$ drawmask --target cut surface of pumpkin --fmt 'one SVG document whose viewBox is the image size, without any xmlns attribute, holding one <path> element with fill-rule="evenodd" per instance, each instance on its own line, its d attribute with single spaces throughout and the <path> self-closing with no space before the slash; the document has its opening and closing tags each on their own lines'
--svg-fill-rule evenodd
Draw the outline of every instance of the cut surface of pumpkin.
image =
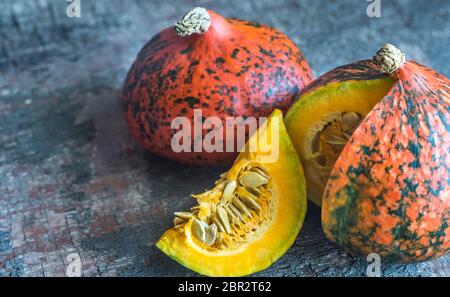
<svg viewBox="0 0 450 297">
<path fill-rule="evenodd" d="M 198 203 L 187 212 L 176 212 L 174 220 L 174 227 L 165 232 L 156 244 L 159 249 L 181 264 L 201 274 L 212 276 L 239 276 L 246 275 L 265 269 L 283 255 L 293 243 L 302 226 L 306 210 L 306 189 L 301 164 L 284 126 L 281 110 L 275 110 L 272 114 L 249 140 L 229 171 L 221 175 L 211 190 L 193 196 Z"/>
<path fill-rule="evenodd" d="M 315 204 L 320 206 L 323 192 L 329 177 L 331 170 L 345 145 L 354 131 L 365 117 L 372 109 L 389 91 L 396 81 L 387 75 L 381 77 L 349 80 L 321 82 L 301 95 L 288 112 L 285 119 L 287 130 L 300 157 L 305 173 L 308 191 L 308 198 Z"/>
</svg>

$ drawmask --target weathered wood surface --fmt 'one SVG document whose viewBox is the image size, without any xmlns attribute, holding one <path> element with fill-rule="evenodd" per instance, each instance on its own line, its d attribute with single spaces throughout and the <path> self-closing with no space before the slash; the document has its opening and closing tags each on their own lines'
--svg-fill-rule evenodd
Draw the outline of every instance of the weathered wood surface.
<svg viewBox="0 0 450 297">
<path fill-rule="evenodd" d="M 47 276 L 64 275 L 70 253 L 76 253 L 81 257 L 84 276 L 122 275 L 127 276 L 191 276 L 196 274 L 178 265 L 156 249 L 154 243 L 171 222 L 174 210 L 185 209 L 193 203 L 188 194 L 207 188 L 223 169 L 186 167 L 156 157 L 144 151 L 127 134 L 120 115 L 118 101 L 121 85 L 127 70 L 139 49 L 155 32 L 170 25 L 188 9 L 197 5 L 207 6 L 225 15 L 255 20 L 275 26 L 291 36 L 304 52 L 317 76 L 339 65 L 355 60 L 369 57 L 385 42 L 392 42 L 402 48 L 410 58 L 431 66 L 449 77 L 450 20 L 450 2 L 437 0 L 382 1 L 382 18 L 368 18 L 366 14 L 367 1 L 277 1 L 265 0 L 243 1 L 127 1 L 113 0 L 95 1 L 81 0 L 81 18 L 68 18 L 65 13 L 67 2 L 58 0 L 26 1 L 0 0 L 0 276 Z M 294 246 L 274 266 L 256 275 L 265 276 L 364 276 L 367 262 L 362 258 L 353 258 L 325 239 L 321 231 L 319 210 L 310 204 L 306 222 Z M 450 275 L 450 256 L 435 261 L 413 265 L 382 265 L 383 274 L 390 276 Z"/>
</svg>

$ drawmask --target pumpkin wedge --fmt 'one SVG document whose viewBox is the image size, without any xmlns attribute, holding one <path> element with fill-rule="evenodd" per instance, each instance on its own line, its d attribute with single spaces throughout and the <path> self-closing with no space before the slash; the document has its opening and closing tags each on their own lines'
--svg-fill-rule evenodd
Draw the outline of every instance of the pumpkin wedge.
<svg viewBox="0 0 450 297">
<path fill-rule="evenodd" d="M 251 137 L 228 172 L 222 174 L 212 189 L 194 196 L 198 203 L 188 212 L 175 212 L 174 227 L 165 232 L 156 244 L 159 249 L 181 264 L 201 274 L 211 276 L 242 276 L 260 271 L 268 267 L 284 254 L 293 243 L 302 226 L 306 210 L 306 187 L 301 165 L 284 125 L 281 111 L 275 110 L 270 116 Z"/>
</svg>

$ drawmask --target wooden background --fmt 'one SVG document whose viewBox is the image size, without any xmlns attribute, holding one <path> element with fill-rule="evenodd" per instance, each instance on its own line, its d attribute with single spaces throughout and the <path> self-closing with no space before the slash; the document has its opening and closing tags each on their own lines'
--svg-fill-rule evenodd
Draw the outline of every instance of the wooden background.
<svg viewBox="0 0 450 297">
<path fill-rule="evenodd" d="M 123 79 L 137 52 L 150 37 L 161 29 L 171 25 L 191 7 L 199 5 L 216 10 L 226 16 L 243 18 L 270 24 L 290 35 L 303 51 L 317 75 L 351 61 L 368 58 L 386 42 L 394 43 L 404 51 L 409 58 L 428 65 L 449 76 L 450 38 L 450 2 L 439 0 L 382 1 L 382 18 L 369 18 L 366 14 L 367 1 L 319 1 L 315 0 L 289 1 L 254 0 L 250 1 L 207 1 L 81 0 L 81 18 L 67 18 L 64 0 L 19 1 L 0 0 L 0 276 L 64 276 L 71 252 L 81 257 L 83 276 L 192 276 L 197 275 L 164 256 L 153 244 L 171 223 L 172 213 L 194 204 L 188 194 L 206 189 L 224 168 L 202 168 L 182 166 L 147 153 L 130 138 L 121 119 L 118 100 Z M 310 204 L 306 221 L 294 246 L 273 266 L 257 275 L 264 276 L 364 276 L 367 264 L 364 258 L 354 258 L 326 240 L 320 229 L 320 210 Z M 450 275 L 450 255 L 434 261 L 412 265 L 382 265 L 383 276 Z"/>
</svg>

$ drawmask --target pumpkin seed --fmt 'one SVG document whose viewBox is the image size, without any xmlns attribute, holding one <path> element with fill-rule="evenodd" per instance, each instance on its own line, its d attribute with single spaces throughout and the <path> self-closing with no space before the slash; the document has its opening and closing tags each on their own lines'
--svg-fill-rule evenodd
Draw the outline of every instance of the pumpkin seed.
<svg viewBox="0 0 450 297">
<path fill-rule="evenodd" d="M 360 117 L 356 112 L 350 111 L 348 112 L 347 112 L 342 115 L 342 123 L 346 126 L 350 128 L 353 128 L 358 122 Z"/>
<path fill-rule="evenodd" d="M 338 146 L 343 146 L 347 143 L 346 142 L 345 140 L 331 140 L 331 139 L 325 142 L 331 145 Z"/>
<path fill-rule="evenodd" d="M 242 197 L 244 201 L 247 205 L 253 209 L 257 210 L 261 210 L 261 206 L 252 198 L 249 196 L 246 196 Z"/>
<path fill-rule="evenodd" d="M 199 220 L 194 218 L 191 224 L 191 229 L 192 233 L 196 239 L 200 241 L 201 243 L 205 243 L 205 225 Z"/>
<path fill-rule="evenodd" d="M 217 213 L 220 220 L 225 229 L 226 233 L 230 233 L 231 229 L 229 222 L 227 213 L 224 208 L 223 209 L 220 205 L 217 210 Z"/>
<path fill-rule="evenodd" d="M 342 115 L 342 127 L 344 131 L 349 132 L 353 132 L 358 124 L 361 120 L 361 115 L 355 112 L 349 111 L 351 112 L 347 112 Z"/>
<path fill-rule="evenodd" d="M 236 216 L 242 223 L 245 223 L 246 221 L 242 214 L 241 213 L 233 204 L 229 204 L 228 207 Z"/>
<path fill-rule="evenodd" d="M 225 186 L 221 199 L 221 203 L 223 204 L 228 203 L 232 199 L 234 191 L 235 191 L 237 184 L 235 180 L 232 181 L 231 181 Z"/>
<path fill-rule="evenodd" d="M 248 171 L 246 171 L 241 174 L 239 178 L 239 182 L 245 187 L 250 188 L 256 188 L 260 186 L 264 185 L 268 183 L 268 178 L 265 177 L 257 173 Z"/>
<path fill-rule="evenodd" d="M 174 215 L 179 218 L 183 219 L 188 220 L 193 217 L 192 213 L 188 212 L 175 212 Z"/>
<path fill-rule="evenodd" d="M 271 179 L 270 178 L 266 172 L 262 169 L 258 167 L 253 167 L 251 170 L 259 174 L 267 179 Z"/>
<path fill-rule="evenodd" d="M 329 139 L 329 141 L 340 142 L 342 142 L 346 140 L 340 135 L 331 135 Z"/>
<path fill-rule="evenodd" d="M 247 204 L 250 208 L 258 210 L 262 209 L 261 208 L 260 205 L 255 201 L 259 198 L 250 192 L 246 189 L 242 187 L 238 187 L 237 190 L 237 194 L 241 199 L 242 197 L 243 202 Z"/>
<path fill-rule="evenodd" d="M 176 217 L 173 219 L 173 223 L 175 227 L 176 226 L 186 223 L 186 220 L 183 219 L 178 217 Z"/>
<path fill-rule="evenodd" d="M 217 235 L 217 227 L 213 222 L 213 224 L 209 226 L 206 230 L 205 235 L 205 244 L 209 246 L 213 245 L 216 239 Z"/>
<path fill-rule="evenodd" d="M 225 208 L 226 211 L 228 215 L 231 219 L 232 222 L 234 226 L 239 227 L 243 226 L 242 225 L 240 220 L 228 206 L 227 208 Z"/>
<path fill-rule="evenodd" d="M 225 230 L 222 224 L 217 217 L 214 217 L 212 220 L 213 222 L 217 227 L 220 233 L 221 232 L 225 232 Z"/>
<path fill-rule="evenodd" d="M 262 195 L 262 193 L 261 188 L 244 188 L 255 197 L 258 197 Z"/>
<path fill-rule="evenodd" d="M 253 217 L 250 211 L 247 207 L 239 198 L 235 197 L 234 196 L 233 203 L 234 205 L 248 216 L 248 217 L 253 218 Z"/>
<path fill-rule="evenodd" d="M 240 197 L 250 197 L 256 200 L 259 198 L 254 194 L 245 188 L 240 186 L 238 188 L 237 186 L 236 194 Z"/>
<path fill-rule="evenodd" d="M 346 144 L 347 141 L 348 140 L 339 135 L 331 135 L 330 138 L 325 142 L 331 145 L 338 146 L 342 146 Z M 343 133 L 345 133 L 344 131 Z"/>
</svg>

